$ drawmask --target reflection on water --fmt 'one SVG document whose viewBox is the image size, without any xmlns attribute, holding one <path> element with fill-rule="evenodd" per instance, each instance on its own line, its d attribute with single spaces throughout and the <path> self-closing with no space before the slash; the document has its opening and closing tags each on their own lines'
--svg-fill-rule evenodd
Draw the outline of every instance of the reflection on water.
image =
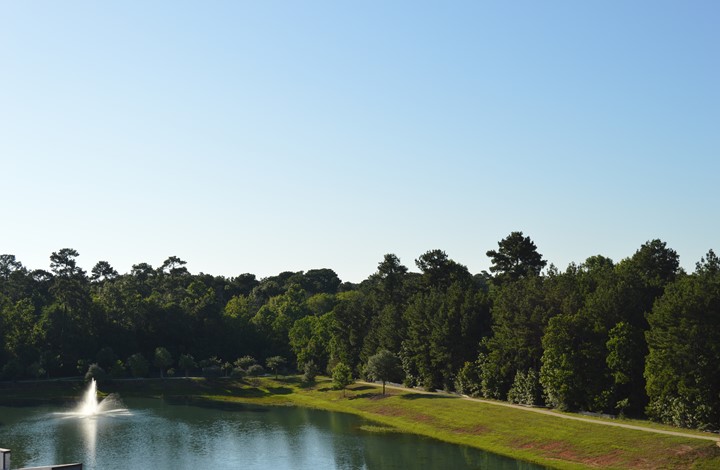
<svg viewBox="0 0 720 470">
<path fill-rule="evenodd" d="M 169 404 L 159 400 L 143 399 L 127 400 L 125 404 L 130 412 L 71 419 L 50 407 L 16 408 L 0 407 L 0 445 L 13 450 L 13 466 L 35 466 L 61 463 L 82 462 L 87 470 L 121 468 L 186 469 L 212 468 L 217 469 L 365 469 L 397 469 L 420 468 L 454 469 L 471 468 L 496 469 L 536 469 L 540 467 L 500 457 L 469 448 L 451 445 L 411 435 L 370 433 L 359 429 L 365 422 L 351 415 L 298 408 L 265 408 L 249 407 L 242 411 L 227 411 Z"/>
</svg>

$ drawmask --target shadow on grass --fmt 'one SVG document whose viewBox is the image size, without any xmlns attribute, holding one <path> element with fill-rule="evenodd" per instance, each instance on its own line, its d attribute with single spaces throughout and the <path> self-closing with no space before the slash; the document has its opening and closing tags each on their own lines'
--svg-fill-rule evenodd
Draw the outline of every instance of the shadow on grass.
<svg viewBox="0 0 720 470">
<path fill-rule="evenodd" d="M 407 394 L 399 395 L 400 398 L 404 400 L 427 399 L 455 399 L 460 397 L 445 395 L 425 394 L 419 393 L 409 393 Z"/>
<path fill-rule="evenodd" d="M 277 379 L 275 379 L 279 382 L 281 382 L 291 384 L 303 384 L 301 377 L 295 376 L 282 376 Z"/>
<path fill-rule="evenodd" d="M 292 389 L 287 387 L 270 387 L 266 389 L 271 393 L 277 395 L 287 395 L 292 393 Z"/>
<path fill-rule="evenodd" d="M 381 397 L 383 395 L 380 393 L 373 393 L 369 392 L 367 393 L 357 394 L 347 397 L 350 399 L 359 399 L 364 398 L 373 399 L 377 399 L 377 397 Z"/>
<path fill-rule="evenodd" d="M 373 390 L 377 387 L 374 387 L 366 385 L 359 385 L 361 386 L 349 387 L 348 390 L 358 391 L 369 390 Z"/>
<path fill-rule="evenodd" d="M 264 397 L 270 394 L 269 393 L 258 388 L 249 388 L 237 389 L 234 394 L 235 396 L 244 397 L 253 397 L 255 398 Z M 271 392 L 274 389 L 270 389 Z"/>
</svg>

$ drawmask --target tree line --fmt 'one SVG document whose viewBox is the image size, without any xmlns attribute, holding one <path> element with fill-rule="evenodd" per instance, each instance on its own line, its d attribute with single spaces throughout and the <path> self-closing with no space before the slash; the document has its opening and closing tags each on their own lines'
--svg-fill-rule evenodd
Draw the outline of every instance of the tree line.
<svg viewBox="0 0 720 470">
<path fill-rule="evenodd" d="M 258 280 L 253 273 L 230 277 L 188 273 L 185 261 L 173 255 L 156 268 L 146 263 L 135 264 L 128 274 L 120 274 L 108 263 L 100 260 L 88 274 L 77 265 L 78 251 L 66 247 L 50 255 L 50 271 L 28 269 L 12 255 L 0 255 L 0 374 L 4 381 L 102 372 L 111 376 L 162 374 L 174 365 L 183 372 L 234 375 L 261 373 L 260 361 L 276 373 L 283 364 L 312 376 L 319 372 L 401 381 L 407 385 L 446 390 L 529 405 L 646 417 L 670 424 L 703 429 L 720 429 L 720 261 L 711 249 L 690 274 L 681 270 L 677 253 L 660 240 L 646 241 L 634 254 L 618 262 L 599 255 L 561 270 L 545 261 L 530 238 L 514 231 L 486 253 L 491 261 L 490 271 L 472 275 L 467 267 L 449 258 L 443 250 L 429 250 L 414 261 L 419 272 L 411 272 L 393 253 L 384 256 L 374 273 L 359 284 L 342 282 L 331 268 L 284 273 Z"/>
</svg>

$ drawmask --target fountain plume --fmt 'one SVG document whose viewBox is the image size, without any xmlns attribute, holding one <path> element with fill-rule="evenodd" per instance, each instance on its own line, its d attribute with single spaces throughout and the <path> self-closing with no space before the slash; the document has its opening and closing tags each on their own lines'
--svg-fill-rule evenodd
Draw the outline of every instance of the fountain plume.
<svg viewBox="0 0 720 470">
<path fill-rule="evenodd" d="M 82 401 L 79 406 L 77 411 L 79 415 L 84 416 L 89 416 L 97 414 L 99 407 L 97 397 L 97 387 L 95 379 L 93 378 L 90 383 L 88 388 L 85 393 Z"/>
<path fill-rule="evenodd" d="M 97 384 L 93 377 L 82 397 L 81 401 L 73 411 L 58 414 L 67 417 L 88 418 L 102 416 L 106 416 L 131 415 L 128 409 L 121 407 L 122 404 L 116 395 L 110 395 L 99 401 L 97 397 Z"/>
</svg>

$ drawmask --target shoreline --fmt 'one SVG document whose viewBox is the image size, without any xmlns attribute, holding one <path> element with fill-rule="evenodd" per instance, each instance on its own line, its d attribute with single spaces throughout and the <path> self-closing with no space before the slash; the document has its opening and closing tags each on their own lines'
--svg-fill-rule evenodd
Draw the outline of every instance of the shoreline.
<svg viewBox="0 0 720 470">
<path fill-rule="evenodd" d="M 163 398 L 176 403 L 233 410 L 244 404 L 268 406 L 297 406 L 354 414 L 379 425 L 377 431 L 411 433 L 454 444 L 467 446 L 523 461 L 555 468 L 720 468 L 720 449 L 714 436 L 684 433 L 670 429 L 637 428 L 633 425 L 551 411 L 515 406 L 511 404 L 389 386 L 385 395 L 381 395 L 381 385 L 367 382 L 356 382 L 344 392 L 332 390 L 330 380 L 322 377 L 312 387 L 304 387 L 295 375 L 276 379 L 269 377 L 245 379 L 213 378 L 132 379 L 104 383 L 98 386 L 102 394 L 119 393 L 121 397 L 141 396 Z M 81 381 L 5 384 L 0 385 L 0 405 L 11 404 L 13 400 L 22 399 L 25 404 L 40 403 L 69 403 L 77 400 L 84 385 Z"/>
</svg>

